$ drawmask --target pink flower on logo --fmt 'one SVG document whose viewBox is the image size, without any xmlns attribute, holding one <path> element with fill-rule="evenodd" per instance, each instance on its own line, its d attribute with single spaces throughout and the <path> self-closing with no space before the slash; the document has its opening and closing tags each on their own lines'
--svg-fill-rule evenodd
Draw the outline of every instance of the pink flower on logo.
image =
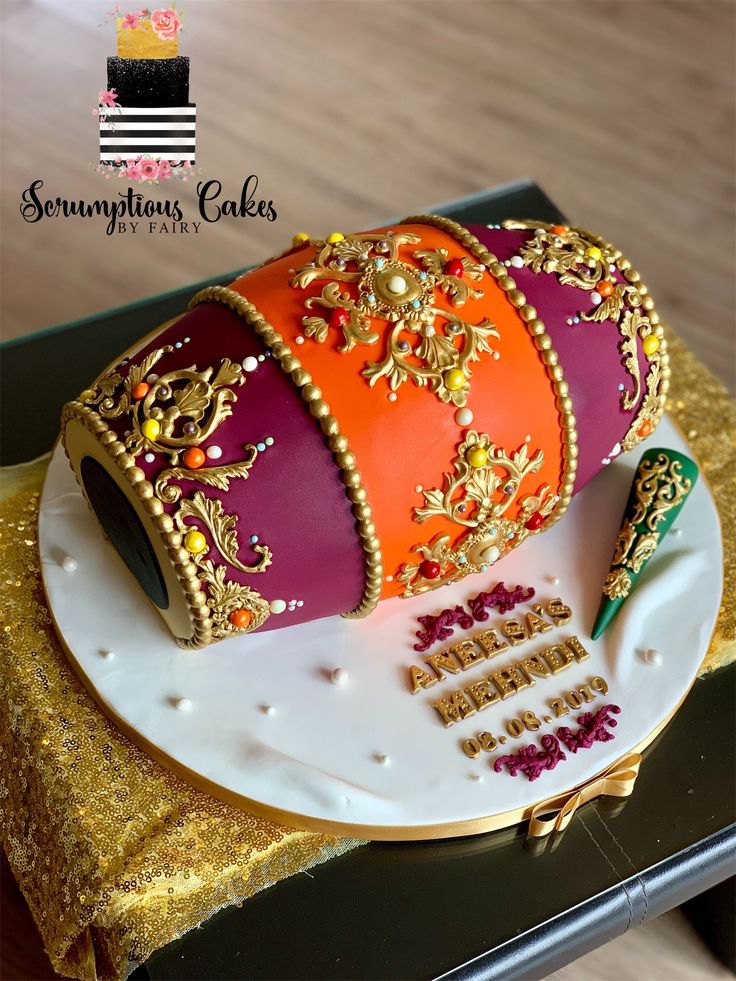
<svg viewBox="0 0 736 981">
<path fill-rule="evenodd" d="M 192 167 L 191 161 L 187 160 L 185 160 L 182 165 L 185 170 L 190 170 Z"/>
<path fill-rule="evenodd" d="M 168 180 L 172 178 L 171 166 L 168 160 L 163 159 L 158 162 L 158 176 L 160 180 Z"/>
<path fill-rule="evenodd" d="M 151 12 L 151 24 L 154 32 L 160 40 L 166 41 L 175 39 L 182 26 L 182 23 L 175 9 L 171 8 L 162 8 Z"/>
<path fill-rule="evenodd" d="M 157 179 L 159 175 L 159 166 L 158 162 L 150 158 L 143 158 L 139 164 L 141 175 L 143 179 L 152 181 Z"/>
<path fill-rule="evenodd" d="M 99 95 L 99 99 L 100 105 L 107 107 L 117 107 L 118 103 L 116 102 L 117 94 L 115 89 L 111 88 L 110 90 L 100 90 Z"/>
<path fill-rule="evenodd" d="M 128 29 L 135 30 L 139 25 L 138 21 L 138 17 L 136 13 L 126 13 L 122 20 L 122 29 Z"/>
<path fill-rule="evenodd" d="M 129 180 L 141 181 L 142 177 L 141 169 L 138 163 L 129 160 L 125 172 Z"/>
</svg>

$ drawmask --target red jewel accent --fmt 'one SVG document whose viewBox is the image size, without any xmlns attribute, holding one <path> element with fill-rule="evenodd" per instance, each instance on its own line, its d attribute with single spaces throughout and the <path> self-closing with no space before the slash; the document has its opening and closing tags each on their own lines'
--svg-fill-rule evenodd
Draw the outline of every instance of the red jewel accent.
<svg viewBox="0 0 736 981">
<path fill-rule="evenodd" d="M 430 580 L 438 578 L 440 574 L 441 570 L 439 563 L 432 560 L 424 560 L 419 567 L 419 571 L 423 578 Z"/>
<path fill-rule="evenodd" d="M 237 629 L 245 629 L 250 623 L 252 618 L 250 612 L 241 608 L 239 608 L 230 613 L 229 618 L 228 618 L 231 625 Z"/>
<path fill-rule="evenodd" d="M 457 258 L 453 258 L 446 261 L 444 265 L 444 273 L 447 275 L 457 277 L 462 277 L 464 272 L 463 262 Z"/>
<path fill-rule="evenodd" d="M 205 453 L 200 449 L 196 447 L 191 448 L 186 450 L 182 458 L 185 466 L 191 469 L 196 469 L 202 466 L 205 461 Z"/>
<path fill-rule="evenodd" d="M 544 518 L 538 511 L 530 516 L 525 525 L 526 528 L 530 530 L 536 530 L 541 527 L 544 521 Z"/>
<path fill-rule="evenodd" d="M 348 310 L 341 307 L 337 307 L 332 310 L 330 317 L 330 327 L 342 328 L 348 321 L 350 316 Z"/>
</svg>

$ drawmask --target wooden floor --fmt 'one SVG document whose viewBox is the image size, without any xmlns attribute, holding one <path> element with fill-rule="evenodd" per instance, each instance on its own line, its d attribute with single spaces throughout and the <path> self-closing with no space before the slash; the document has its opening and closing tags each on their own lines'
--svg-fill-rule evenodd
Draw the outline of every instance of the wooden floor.
<svg viewBox="0 0 736 981">
<path fill-rule="evenodd" d="M 191 57 L 191 99 L 198 104 L 198 154 L 204 177 L 222 180 L 224 197 L 238 198 L 244 178 L 257 174 L 260 194 L 276 203 L 278 221 L 224 219 L 201 228 L 198 235 L 104 235 L 104 221 L 59 218 L 28 225 L 19 215 L 20 195 L 34 178 L 44 179 L 43 194 L 73 200 L 115 196 L 119 187 L 90 171 L 97 145 L 96 121 L 90 111 L 105 80 L 105 58 L 115 50 L 114 26 L 98 27 L 112 0 L 2 0 L 3 35 L 2 248 L 2 328 L 10 338 L 259 261 L 288 243 L 294 231 L 356 230 L 524 175 L 533 176 L 574 220 L 617 243 L 641 270 L 664 314 L 722 379 L 734 384 L 734 34 L 736 7 L 731 0 L 498 0 L 494 2 L 308 2 L 187 0 L 181 50 Z M 146 197 L 179 196 L 188 215 L 196 211 L 194 184 L 148 188 Z"/>
<path fill-rule="evenodd" d="M 182 0 L 187 23 L 180 50 L 191 57 L 191 98 L 198 104 L 198 153 L 204 177 L 221 179 L 225 197 L 238 198 L 245 177 L 258 175 L 258 196 L 275 201 L 278 221 L 223 219 L 193 235 L 105 234 L 103 220 L 47 219 L 32 225 L 20 217 L 21 194 L 35 178 L 44 179 L 43 195 L 73 200 L 115 197 L 120 187 L 91 172 L 97 149 L 96 121 L 90 112 L 105 81 L 105 58 L 115 50 L 114 28 L 97 28 L 112 0 L 2 0 L 2 148 L 2 219 L 0 323 L 7 339 L 257 262 L 285 246 L 295 231 L 355 230 L 526 175 L 534 177 L 573 220 L 608 237 L 627 253 L 646 279 L 663 315 L 722 379 L 734 387 L 734 119 L 736 6 L 729 0 L 541 0 L 482 2 L 311 2 Z M 557 981 L 584 979 L 718 979 L 730 976 L 709 956 L 680 915 L 672 913 L 608 945 L 554 976 Z M 3 978 L 46 978 L 51 970 L 6 865 L 3 869 Z M 189 217 L 197 210 L 194 183 L 146 189 L 146 198 L 179 197 Z"/>
</svg>

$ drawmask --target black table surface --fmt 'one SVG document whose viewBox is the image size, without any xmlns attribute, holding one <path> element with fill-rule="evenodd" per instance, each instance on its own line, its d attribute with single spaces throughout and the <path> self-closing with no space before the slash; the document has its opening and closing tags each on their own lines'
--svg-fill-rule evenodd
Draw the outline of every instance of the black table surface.
<svg viewBox="0 0 736 981">
<path fill-rule="evenodd" d="M 522 826 L 471 838 L 430 843 L 370 844 L 285 881 L 213 917 L 202 927 L 155 953 L 133 976 L 142 979 L 256 979 L 531 978 L 540 976 L 724 880 L 734 872 L 735 733 L 733 724 L 736 665 L 697 681 L 675 719 L 646 751 L 634 795 L 626 800 L 598 799 L 581 809 L 565 833 L 542 840 L 528 839 Z M 25 461 L 48 450 L 56 438 L 62 403 L 76 396 L 105 365 L 139 337 L 182 310 L 201 283 L 7 344 L 0 349 L 1 463 L 5 465 Z M 564 221 L 563 216 L 535 183 L 522 181 L 434 210 L 468 222 L 493 223 L 509 217 Z M 234 272 L 210 281 L 229 282 Z"/>
</svg>

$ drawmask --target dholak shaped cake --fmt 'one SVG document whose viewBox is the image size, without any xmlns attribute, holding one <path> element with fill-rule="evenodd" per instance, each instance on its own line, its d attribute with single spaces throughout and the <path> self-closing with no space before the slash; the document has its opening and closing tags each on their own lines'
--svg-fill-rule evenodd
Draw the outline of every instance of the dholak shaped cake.
<svg viewBox="0 0 736 981">
<path fill-rule="evenodd" d="M 147 337 L 63 410 L 62 436 L 72 467 L 103 530 L 183 648 L 197 648 L 234 635 L 334 615 L 365 617 L 386 597 L 410 597 L 489 569 L 530 536 L 542 533 L 562 517 L 573 495 L 618 453 L 630 450 L 653 430 L 663 411 L 669 373 L 665 341 L 651 298 L 630 264 L 606 241 L 572 227 L 514 220 L 499 226 L 461 226 L 443 217 L 419 216 L 377 231 L 315 240 L 299 235 L 288 252 L 222 287 L 207 288 L 194 297 L 187 312 Z"/>
</svg>

